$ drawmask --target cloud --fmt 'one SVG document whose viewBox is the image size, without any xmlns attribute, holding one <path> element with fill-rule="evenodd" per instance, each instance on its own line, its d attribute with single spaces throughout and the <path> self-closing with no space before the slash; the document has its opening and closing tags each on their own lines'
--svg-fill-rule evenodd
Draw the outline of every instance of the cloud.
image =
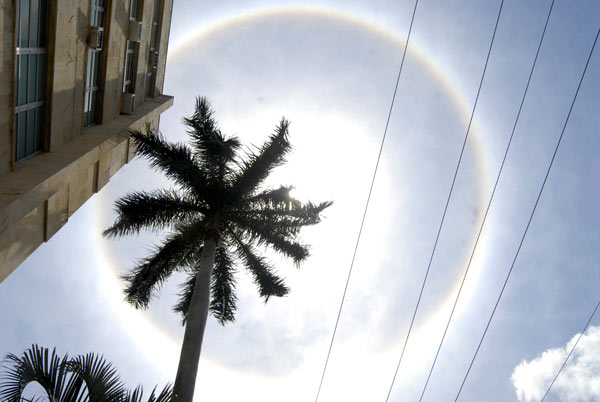
<svg viewBox="0 0 600 402">
<path fill-rule="evenodd" d="M 569 361 L 557 379 L 551 391 L 563 401 L 600 401 L 600 326 L 592 326 L 581 338 Z M 545 351 L 538 357 L 530 361 L 522 361 L 513 371 L 511 379 L 519 401 L 536 401 L 540 400 L 564 360 L 575 343 L 579 334 L 575 334 L 569 342 L 563 347 L 549 349 Z"/>
</svg>

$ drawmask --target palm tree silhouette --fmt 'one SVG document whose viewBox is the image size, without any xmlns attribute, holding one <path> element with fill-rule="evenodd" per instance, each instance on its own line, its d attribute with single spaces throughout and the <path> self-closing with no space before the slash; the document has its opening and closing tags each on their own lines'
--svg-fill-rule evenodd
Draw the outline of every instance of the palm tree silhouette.
<svg viewBox="0 0 600 402">
<path fill-rule="evenodd" d="M 49 349 L 33 345 L 20 356 L 10 354 L 5 357 L 8 362 L 5 366 L 7 370 L 0 381 L 0 400 L 7 402 L 30 402 L 44 400 L 52 402 L 141 402 L 143 395 L 142 387 L 138 387 L 132 391 L 126 389 L 120 380 L 115 368 L 101 356 L 91 353 L 70 359 L 66 355 L 61 358 L 54 349 L 49 356 Z M 146 402 L 167 402 L 171 400 L 172 392 L 171 387 L 167 384 L 160 393 L 156 393 L 156 387 L 151 393 Z M 28 384 L 36 382 L 45 390 L 46 398 L 36 396 L 30 400 L 22 396 Z"/>
<path fill-rule="evenodd" d="M 197 97 L 193 116 L 184 119 L 192 146 L 168 143 L 162 135 L 151 131 L 131 133 L 139 155 L 148 159 L 153 167 L 160 170 L 176 183 L 177 189 L 130 193 L 116 202 L 117 219 L 113 226 L 104 231 L 104 237 L 114 237 L 134 234 L 144 229 L 150 230 L 171 229 L 170 235 L 152 255 L 140 261 L 124 279 L 128 283 L 125 290 L 126 300 L 138 309 L 145 309 L 164 281 L 175 271 L 187 271 L 190 278 L 183 284 L 180 300 L 173 310 L 182 314 L 185 331 L 174 389 L 174 400 L 185 402 L 192 401 L 203 336 L 209 310 L 222 324 L 233 321 L 236 309 L 235 280 L 236 267 L 243 266 L 251 273 L 262 298 L 287 295 L 288 289 L 267 260 L 256 252 L 258 247 L 268 246 L 299 264 L 309 256 L 309 247 L 300 242 L 298 237 L 301 227 L 320 223 L 320 213 L 332 203 L 302 203 L 290 197 L 291 185 L 267 190 L 261 187 L 272 170 L 283 163 L 291 148 L 288 138 L 289 121 L 282 119 L 274 132 L 261 147 L 246 148 L 242 153 L 239 138 L 224 136 L 218 128 L 210 105 L 205 98 Z"/>
</svg>

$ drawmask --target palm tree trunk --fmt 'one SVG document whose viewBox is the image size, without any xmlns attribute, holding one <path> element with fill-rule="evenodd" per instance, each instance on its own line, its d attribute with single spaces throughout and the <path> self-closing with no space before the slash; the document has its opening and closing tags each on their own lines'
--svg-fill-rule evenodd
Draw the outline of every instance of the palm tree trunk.
<svg viewBox="0 0 600 402">
<path fill-rule="evenodd" d="M 195 286 L 188 310 L 186 325 L 179 363 L 173 391 L 173 400 L 177 402 L 192 402 L 203 337 L 206 325 L 209 307 L 211 279 L 212 271 L 214 264 L 217 242 L 211 235 L 205 239 L 195 282 Z"/>
</svg>

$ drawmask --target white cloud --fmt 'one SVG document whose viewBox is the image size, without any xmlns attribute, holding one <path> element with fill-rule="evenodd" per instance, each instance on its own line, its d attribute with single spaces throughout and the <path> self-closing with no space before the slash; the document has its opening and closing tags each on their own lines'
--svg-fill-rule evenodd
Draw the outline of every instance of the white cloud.
<svg viewBox="0 0 600 402">
<path fill-rule="evenodd" d="M 591 326 L 587 333 L 583 335 L 570 359 L 553 386 L 551 392 L 559 397 L 561 401 L 600 401 L 600 326 Z M 554 348 L 545 351 L 538 357 L 530 361 L 523 361 L 514 369 L 511 379 L 519 401 L 539 401 L 543 395 L 564 360 L 575 343 L 579 334 L 575 334 L 564 347 Z"/>
</svg>

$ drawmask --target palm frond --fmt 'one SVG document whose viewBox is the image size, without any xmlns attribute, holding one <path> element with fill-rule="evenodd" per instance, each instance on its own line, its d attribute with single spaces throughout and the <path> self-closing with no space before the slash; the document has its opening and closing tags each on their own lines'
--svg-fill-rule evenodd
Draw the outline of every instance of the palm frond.
<svg viewBox="0 0 600 402">
<path fill-rule="evenodd" d="M 4 401 L 13 402 L 18 401 L 26 385 L 26 384 L 23 378 L 23 370 L 21 360 L 19 357 L 13 354 L 8 354 L 5 358 L 3 364 L 5 371 L 4 375 L 0 379 L 0 400 Z"/>
<path fill-rule="evenodd" d="M 203 165 L 216 176 L 220 176 L 228 170 L 227 165 L 235 160 L 236 154 L 241 145 L 238 137 L 232 137 L 226 138 L 218 128 L 213 116 L 214 112 L 206 98 L 202 97 L 197 97 L 194 112 L 191 116 L 183 119 L 184 123 L 188 128 L 188 133 L 196 151 L 196 155 L 201 159 Z"/>
<path fill-rule="evenodd" d="M 143 390 L 141 386 L 137 386 L 133 391 L 128 391 L 123 394 L 122 402 L 141 402 L 143 395 Z"/>
<path fill-rule="evenodd" d="M 268 219 L 280 221 L 289 220 L 290 225 L 305 226 L 318 224 L 321 220 L 320 214 L 334 202 L 330 201 L 324 202 L 317 204 L 310 202 L 303 203 L 297 202 L 293 203 L 288 206 L 274 205 L 267 205 L 261 202 L 249 202 L 243 207 L 232 211 L 231 214 L 246 216 L 254 216 L 261 219 Z"/>
<path fill-rule="evenodd" d="M 211 282 L 211 300 L 209 308 L 212 315 L 223 325 L 227 322 L 234 322 L 235 316 L 237 298 L 235 294 L 235 271 L 233 261 L 229 256 L 226 249 L 219 247 L 216 252 L 215 259 L 215 266 L 212 273 Z M 181 284 L 181 290 L 179 294 L 179 302 L 174 306 L 173 311 L 181 314 L 182 320 L 182 325 L 185 325 L 189 307 L 195 286 L 196 274 L 196 270 L 188 275 L 187 280 Z"/>
<path fill-rule="evenodd" d="M 149 402 L 170 402 L 172 397 L 172 386 L 168 384 L 157 394 L 155 386 L 154 388 L 146 401 Z M 133 391 L 128 391 L 123 393 L 121 400 L 118 402 L 141 402 L 143 399 L 143 390 L 141 386 L 137 386 Z"/>
<path fill-rule="evenodd" d="M 285 295 L 290 291 L 285 285 L 282 278 L 278 277 L 274 272 L 274 268 L 268 263 L 264 257 L 256 255 L 254 249 L 248 244 L 241 240 L 240 236 L 231 229 L 229 229 L 229 232 L 235 240 L 235 247 L 238 258 L 242 261 L 249 272 L 253 275 L 255 283 L 258 287 L 260 296 L 265 298 L 267 302 L 270 296 L 276 296 L 280 297 Z"/>
<path fill-rule="evenodd" d="M 264 190 L 255 195 L 249 197 L 246 203 L 251 204 L 259 203 L 263 205 L 270 206 L 284 207 L 289 206 L 298 201 L 291 197 L 291 191 L 295 188 L 292 186 L 281 186 L 276 189 L 270 189 Z"/>
<path fill-rule="evenodd" d="M 70 359 L 66 355 L 62 358 L 53 350 L 51 356 L 48 349 L 37 345 L 33 345 L 20 356 L 10 354 L 6 356 L 4 367 L 7 371 L 0 380 L 0 400 L 4 402 L 38 402 L 44 400 L 51 402 L 141 402 L 143 393 L 141 387 L 137 387 L 133 392 L 125 390 L 113 365 L 97 354 L 91 353 Z M 173 388 L 167 384 L 158 395 L 155 387 L 148 398 L 147 402 L 170 402 Z M 22 396 L 25 387 L 32 382 L 36 382 L 46 391 L 46 397 L 36 396 L 29 399 Z"/>
<path fill-rule="evenodd" d="M 187 279 L 182 283 L 180 285 L 179 300 L 177 304 L 173 307 L 173 311 L 181 315 L 181 320 L 182 326 L 186 324 L 187 320 L 187 315 L 192 296 L 195 288 L 196 275 L 196 271 L 188 273 Z"/>
<path fill-rule="evenodd" d="M 246 216 L 232 216 L 231 220 L 242 233 L 244 239 L 257 245 L 263 246 L 268 245 L 283 255 L 292 259 L 297 266 L 309 256 L 309 246 L 300 244 L 296 239 L 299 228 L 303 225 L 297 224 L 293 225 L 288 220 L 278 220 L 256 219 Z"/>
<path fill-rule="evenodd" d="M 285 162 L 285 157 L 291 150 L 291 145 L 288 138 L 288 132 L 289 122 L 283 117 L 274 133 L 270 137 L 256 152 L 249 152 L 247 156 L 247 160 L 240 162 L 240 171 L 235 176 L 230 197 L 229 202 L 233 202 L 244 199 L 246 196 L 255 192 L 258 187 L 268 176 L 273 169 Z"/>
<path fill-rule="evenodd" d="M 110 238 L 138 233 L 144 229 L 156 231 L 170 226 L 182 219 L 202 216 L 202 211 L 198 204 L 190 196 L 182 195 L 173 190 L 156 190 L 151 192 L 134 192 L 126 195 L 115 202 L 115 209 L 118 214 L 116 222 L 103 232 L 103 236 Z"/>
<path fill-rule="evenodd" d="M 145 133 L 138 131 L 129 132 L 137 148 L 137 155 L 145 158 L 149 160 L 151 166 L 161 171 L 168 177 L 184 188 L 189 190 L 196 194 L 199 199 L 212 193 L 211 189 L 204 171 L 198 166 L 190 149 L 183 144 L 176 144 L 168 143 L 162 135 L 149 130 Z"/>
<path fill-rule="evenodd" d="M 67 356 L 60 358 L 54 349 L 49 356 L 49 349 L 33 345 L 24 352 L 21 357 L 12 354 L 6 355 L 9 365 L 4 367 L 7 371 L 0 384 L 0 399 L 7 401 L 19 401 L 26 386 L 32 382 L 37 382 L 45 391 L 50 401 L 76 401 L 82 392 L 82 380 L 75 376 L 70 375 Z"/>
<path fill-rule="evenodd" d="M 309 256 L 309 246 L 300 244 L 297 239 L 299 232 L 302 227 L 319 223 L 321 212 L 332 204 L 332 202 L 324 202 L 316 205 L 310 202 L 303 204 L 297 201 L 287 203 L 285 195 L 277 194 L 274 198 L 268 193 L 267 201 L 255 199 L 249 209 L 235 210 L 229 213 L 228 218 L 231 222 L 235 223 L 238 229 L 243 230 L 244 235 L 249 241 L 259 245 L 269 245 L 282 254 L 293 259 L 297 265 Z"/>
<path fill-rule="evenodd" d="M 191 265 L 193 260 L 198 257 L 200 248 L 198 240 L 204 238 L 204 226 L 201 222 L 185 227 L 178 227 L 176 232 L 168 237 L 163 244 L 156 249 L 153 255 L 139 261 L 137 266 L 128 274 L 121 277 L 126 281 L 125 300 L 136 308 L 141 309 L 147 308 L 150 302 L 162 284 L 174 271 Z"/>
<path fill-rule="evenodd" d="M 0 400 L 10 402 L 18 402 L 24 389 L 27 384 L 26 379 L 23 378 L 23 369 L 21 359 L 17 356 L 13 354 L 9 354 L 5 357 L 5 361 L 3 365 L 5 372 L 0 381 Z"/>
<path fill-rule="evenodd" d="M 226 323 L 235 321 L 235 313 L 237 309 L 237 298 L 235 294 L 235 288 L 236 284 L 235 277 L 235 267 L 233 261 L 230 257 L 225 247 L 218 247 L 215 258 L 215 266 L 212 274 L 210 312 L 218 320 L 221 325 L 225 325 Z"/>
<path fill-rule="evenodd" d="M 168 383 L 162 390 L 159 394 L 156 394 L 156 387 L 153 389 L 147 401 L 148 402 L 170 402 L 172 395 L 172 386 Z"/>
<path fill-rule="evenodd" d="M 87 388 L 88 402 L 108 402 L 110 401 L 119 402 L 124 392 L 124 387 L 120 380 L 115 367 L 101 356 L 91 353 L 77 356 L 69 362 L 69 369 L 84 381 Z"/>
</svg>

